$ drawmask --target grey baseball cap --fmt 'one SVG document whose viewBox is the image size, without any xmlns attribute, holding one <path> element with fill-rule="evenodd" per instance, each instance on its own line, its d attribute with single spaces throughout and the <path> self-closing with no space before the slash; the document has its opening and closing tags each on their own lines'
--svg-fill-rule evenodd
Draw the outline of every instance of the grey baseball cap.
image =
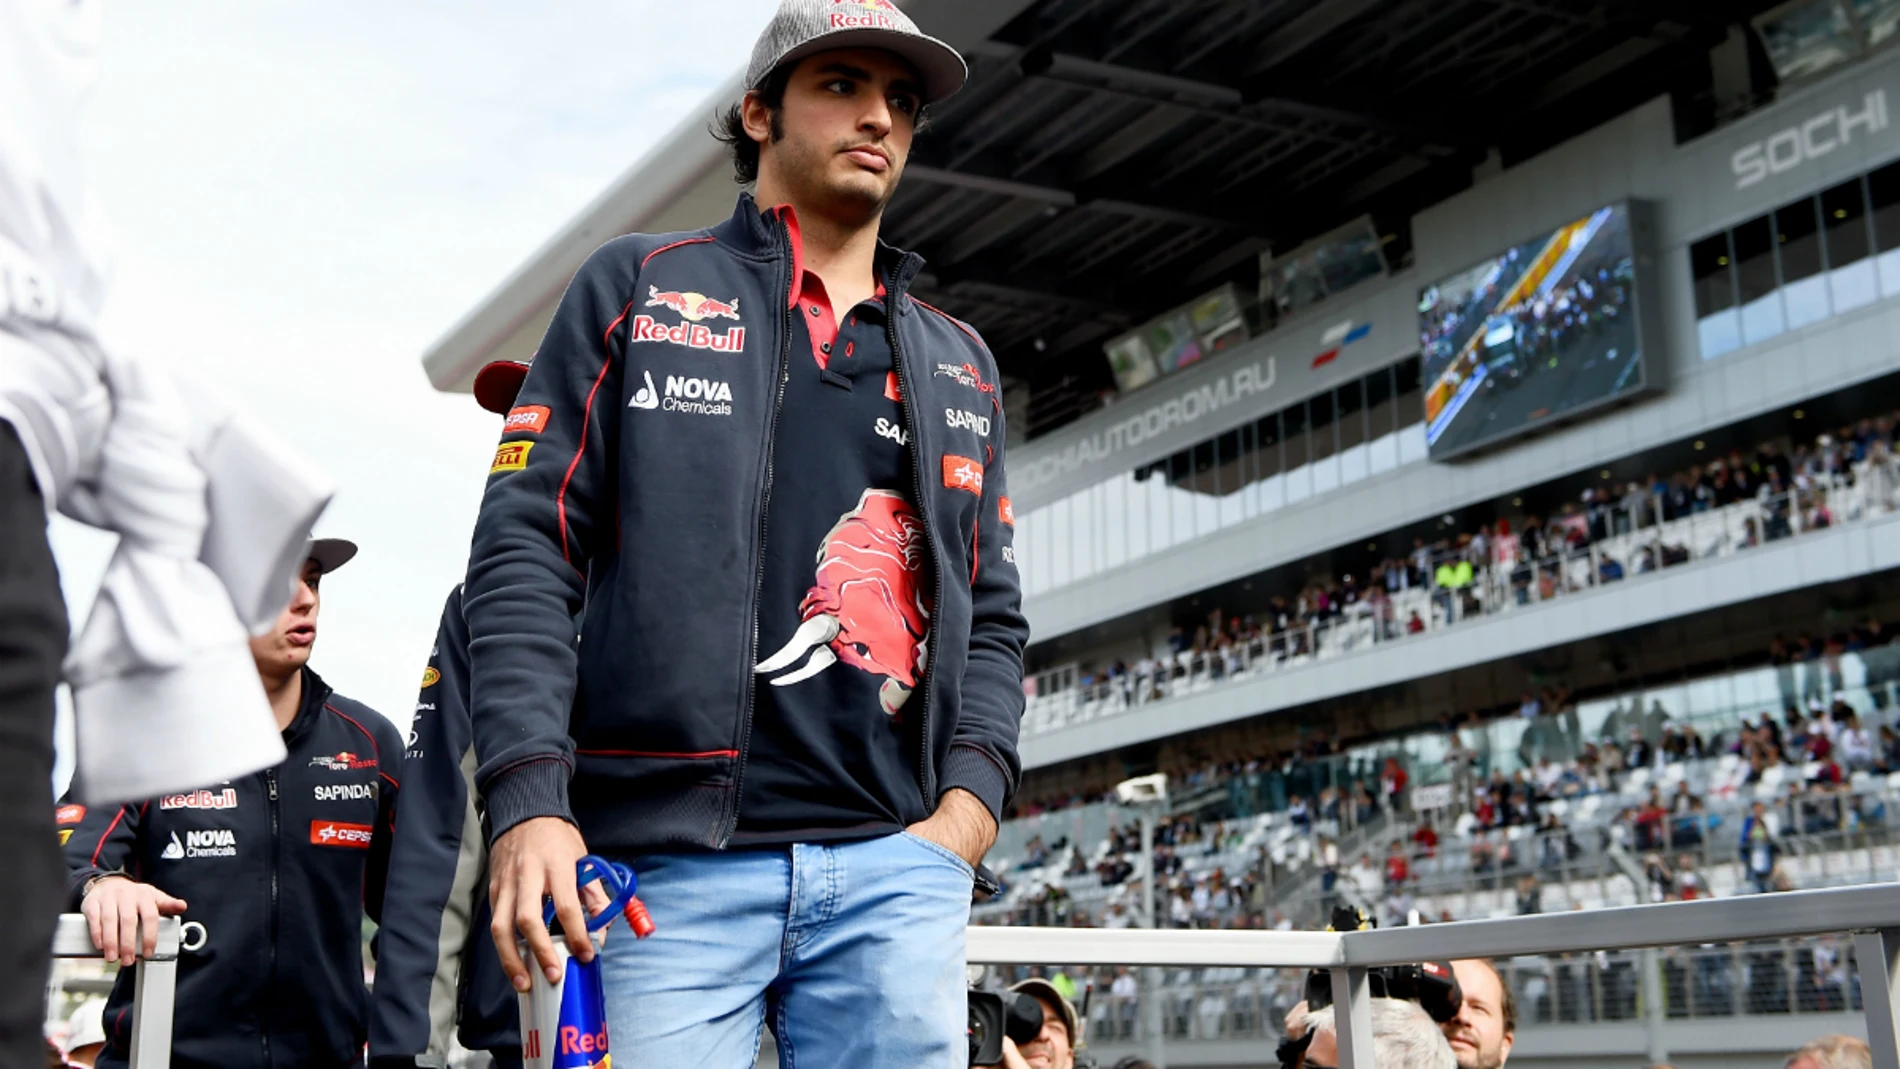
<svg viewBox="0 0 1900 1069">
<path fill-rule="evenodd" d="M 336 538 L 312 538 L 306 542 L 305 559 L 315 561 L 320 569 L 320 574 L 326 575 L 340 568 L 357 554 L 358 546 L 352 541 Z"/>
<path fill-rule="evenodd" d="M 921 89 L 925 104 L 936 103 L 956 93 L 967 79 L 967 66 L 957 51 L 946 43 L 925 34 L 890 0 L 784 0 L 755 45 L 746 73 L 746 88 L 759 89 L 773 70 L 819 52 L 847 48 L 874 48 L 892 52 L 913 65 L 923 82 Z"/>
</svg>

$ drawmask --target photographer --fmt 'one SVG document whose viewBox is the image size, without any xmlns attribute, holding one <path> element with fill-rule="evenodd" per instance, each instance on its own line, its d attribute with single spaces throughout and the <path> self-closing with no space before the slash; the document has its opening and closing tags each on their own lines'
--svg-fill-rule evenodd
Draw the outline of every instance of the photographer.
<svg viewBox="0 0 1900 1069">
<path fill-rule="evenodd" d="M 1488 959 L 1459 959 L 1450 963 L 1462 994 L 1462 1001 L 1457 1015 L 1441 1026 L 1459 1069 L 1500 1069 L 1507 1061 L 1513 1045 L 1517 1017 L 1515 999 L 1495 966 Z"/>
<path fill-rule="evenodd" d="M 1040 1003 L 1043 1011 L 1043 1026 L 1036 1039 L 1019 1047 L 1010 1039 L 1004 1038 L 1002 1065 L 1007 1069 L 1073 1069 L 1076 1063 L 1075 1050 L 1082 1045 L 1081 1023 L 1073 1005 L 1047 980 L 1032 978 L 1013 985 L 1010 991 L 1030 995 Z"/>
<path fill-rule="evenodd" d="M 1440 1026 L 1459 1069 L 1499 1069 L 1506 1064 L 1513 1045 L 1516 1020 L 1515 999 L 1494 965 L 1486 959 L 1461 959 L 1450 962 L 1461 996 L 1457 1013 Z M 1297 1041 L 1310 1027 L 1304 1023 L 1310 1016 L 1308 1004 L 1302 1000 L 1288 1014 L 1285 1022 L 1286 1036 Z M 1310 1052 L 1303 1064 L 1312 1069 L 1332 1062 L 1315 1059 Z"/>
<path fill-rule="evenodd" d="M 1451 1069 L 1458 1063 L 1438 1026 L 1417 1003 L 1390 998 L 1369 999 L 1373 1044 L 1372 1064 L 1382 1069 Z M 1303 1055 L 1295 1064 L 1302 1069 L 1331 1069 L 1339 1064 L 1334 1008 L 1330 1006 L 1305 1015 L 1300 1023 L 1302 1035 L 1310 1034 L 1312 1038 Z"/>
</svg>

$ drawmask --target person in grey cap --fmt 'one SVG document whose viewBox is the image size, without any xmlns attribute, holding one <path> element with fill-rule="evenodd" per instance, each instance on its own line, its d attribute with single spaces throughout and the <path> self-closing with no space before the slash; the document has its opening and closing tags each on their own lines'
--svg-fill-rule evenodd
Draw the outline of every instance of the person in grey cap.
<svg viewBox="0 0 1900 1069">
<path fill-rule="evenodd" d="M 909 295 L 923 261 L 878 241 L 882 213 L 896 190 L 925 109 L 961 88 L 964 62 L 886 0 L 788 0 L 755 46 L 742 101 L 718 122 L 741 183 L 754 185 L 727 222 L 692 234 L 621 236 L 593 253 L 565 292 L 506 422 L 474 533 L 465 597 L 477 779 L 490 829 L 491 934 L 517 990 L 533 968 L 560 977 L 542 902 L 551 897 L 569 950 L 590 960 L 575 865 L 589 851 L 633 866 L 656 934 L 606 939 L 602 967 L 613 1055 L 638 1065 L 750 1068 L 769 1025 L 785 1065 L 939 1067 L 966 1059 L 965 929 L 978 868 L 1018 780 L 1024 642 L 996 363 L 975 330 Z"/>
</svg>

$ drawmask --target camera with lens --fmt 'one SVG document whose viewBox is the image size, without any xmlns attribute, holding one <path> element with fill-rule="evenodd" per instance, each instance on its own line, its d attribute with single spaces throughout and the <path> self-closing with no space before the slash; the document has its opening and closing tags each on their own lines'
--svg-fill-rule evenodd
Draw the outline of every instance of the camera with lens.
<svg viewBox="0 0 1900 1069">
<path fill-rule="evenodd" d="M 1455 1017 L 1462 1006 L 1462 993 L 1449 962 L 1424 962 L 1367 969 L 1370 996 L 1398 999 L 1416 1003 L 1436 1022 L 1442 1025 Z M 1307 977 L 1304 993 L 1310 1011 L 1317 1011 L 1333 1004 L 1332 984 L 1329 972 L 1316 970 Z M 1351 908 L 1338 908 L 1333 911 L 1330 931 L 1351 931 L 1371 928 L 1375 923 L 1361 911 Z"/>
<path fill-rule="evenodd" d="M 968 993 L 968 1022 L 969 1064 L 974 1067 L 1000 1065 L 1003 1060 L 1003 1041 L 1005 1036 L 1020 1046 L 1035 1041 L 1043 1026 L 1043 1009 L 1034 996 L 1017 992 L 994 993 L 972 989 Z"/>
</svg>

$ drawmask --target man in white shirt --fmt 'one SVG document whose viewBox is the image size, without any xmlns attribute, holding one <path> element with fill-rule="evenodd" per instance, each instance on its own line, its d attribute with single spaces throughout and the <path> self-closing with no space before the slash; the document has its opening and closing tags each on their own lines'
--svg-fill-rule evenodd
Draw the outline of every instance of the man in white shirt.
<svg viewBox="0 0 1900 1069">
<path fill-rule="evenodd" d="M 327 484 L 269 443 L 208 398 L 186 405 L 171 377 L 97 345 L 94 327 L 107 276 L 99 216 L 87 192 L 78 119 L 96 77 L 100 0 L 0 0 L 0 261 L 0 853 L 7 857 L 0 894 L 12 911 L 0 937 L 0 1066 L 43 1062 L 40 1013 L 63 872 L 52 815 L 54 693 L 63 676 L 74 688 L 80 781 L 88 804 L 114 803 L 248 774 L 284 760 L 284 748 L 250 656 L 247 631 L 273 621 L 289 593 L 309 528 L 329 498 Z M 94 610 L 67 656 L 68 625 L 46 528 L 53 509 L 121 536 Z"/>
<path fill-rule="evenodd" d="M 1835 741 L 1840 751 L 1842 763 L 1850 770 L 1871 770 L 1876 763 L 1876 754 L 1872 735 L 1862 726 L 1856 714 L 1850 712 L 1840 717 Z"/>
<path fill-rule="evenodd" d="M 1549 757 L 1540 757 L 1536 770 L 1535 778 L 1540 794 L 1551 795 L 1563 775 L 1563 768 L 1551 761 Z"/>
</svg>

